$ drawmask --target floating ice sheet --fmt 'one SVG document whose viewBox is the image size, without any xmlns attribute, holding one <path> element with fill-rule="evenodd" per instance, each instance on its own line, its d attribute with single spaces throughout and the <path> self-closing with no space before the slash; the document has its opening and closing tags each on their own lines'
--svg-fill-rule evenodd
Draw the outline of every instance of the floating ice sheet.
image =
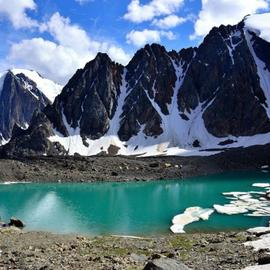
<svg viewBox="0 0 270 270">
<path fill-rule="evenodd" d="M 248 216 L 260 217 L 263 216 L 270 216 L 270 200 L 266 198 L 268 198 L 268 194 L 270 187 L 270 183 L 255 183 L 251 186 L 264 189 L 264 191 L 260 191 L 238 192 L 226 192 L 222 193 L 226 199 L 230 200 L 229 204 L 221 205 L 216 204 L 213 206 L 216 211 L 221 214 L 233 215 L 238 214 L 244 214 Z"/>
<path fill-rule="evenodd" d="M 268 183 L 255 183 L 251 186 L 256 187 L 262 187 L 263 188 L 270 187 L 270 184 Z"/>
<path fill-rule="evenodd" d="M 231 204 L 227 204 L 229 205 L 223 205 L 225 206 L 219 205 L 215 205 L 213 206 L 216 211 L 221 214 L 233 215 L 238 214 L 247 213 L 248 211 L 249 210 L 245 208 L 240 206 L 235 206 Z"/>
<path fill-rule="evenodd" d="M 184 228 L 187 225 L 194 222 L 201 220 L 208 220 L 210 216 L 214 211 L 213 209 L 204 209 L 200 207 L 189 207 L 191 208 L 187 208 L 184 213 L 177 215 L 173 218 L 172 222 L 173 224 L 170 229 L 174 233 L 185 233 Z"/>
</svg>

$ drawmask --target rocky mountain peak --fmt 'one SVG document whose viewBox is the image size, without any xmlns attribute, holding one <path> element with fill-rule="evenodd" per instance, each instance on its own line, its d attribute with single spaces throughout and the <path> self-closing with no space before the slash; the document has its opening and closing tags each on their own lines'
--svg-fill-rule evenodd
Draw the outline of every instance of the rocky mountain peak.
<svg viewBox="0 0 270 270">
<path fill-rule="evenodd" d="M 50 119 L 55 123 L 55 128 L 65 136 L 76 131 L 84 137 L 88 137 L 93 139 L 97 139 L 105 134 L 109 127 L 109 122 L 114 115 L 117 104 L 117 99 L 120 93 L 120 87 L 122 82 L 123 66 L 112 61 L 107 54 L 99 53 L 94 60 L 90 61 L 83 69 L 78 70 L 65 87 L 64 87 L 62 92 L 56 100 L 50 111 L 52 111 Z"/>
<path fill-rule="evenodd" d="M 10 70 L 4 75 L 0 98 L 0 141 L 8 141 L 12 135 L 12 131 L 15 125 L 25 129 L 28 127 L 34 111 L 37 110 L 42 110 L 46 105 L 50 103 L 49 99 L 37 88 L 37 83 L 30 79 L 24 74 L 20 73 L 16 75 Z"/>
</svg>

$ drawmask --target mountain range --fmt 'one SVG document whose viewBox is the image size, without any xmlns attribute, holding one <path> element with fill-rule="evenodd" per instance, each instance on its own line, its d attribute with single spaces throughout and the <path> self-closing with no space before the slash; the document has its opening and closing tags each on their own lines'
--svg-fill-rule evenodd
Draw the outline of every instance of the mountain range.
<svg viewBox="0 0 270 270">
<path fill-rule="evenodd" d="M 107 54 L 100 53 L 82 69 L 78 70 L 64 87 L 43 78 L 36 72 L 23 70 L 10 70 L 0 75 L 0 138 L 3 145 L 2 154 L 9 156 L 58 155 L 95 155 L 100 153 L 114 155 L 209 155 L 223 149 L 270 143 L 270 44 L 264 36 L 259 22 L 270 21 L 270 14 L 248 16 L 237 25 L 214 27 L 204 39 L 199 47 L 184 49 L 178 51 L 167 51 L 164 47 L 157 44 L 147 45 L 136 53 L 126 67 L 112 61 Z"/>
</svg>

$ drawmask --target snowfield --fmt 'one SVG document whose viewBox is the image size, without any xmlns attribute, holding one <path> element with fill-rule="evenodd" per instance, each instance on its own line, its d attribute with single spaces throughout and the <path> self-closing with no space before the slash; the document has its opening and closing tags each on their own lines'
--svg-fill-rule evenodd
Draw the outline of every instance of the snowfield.
<svg viewBox="0 0 270 270">
<path fill-rule="evenodd" d="M 35 71 L 28 70 L 24 69 L 12 69 L 11 71 L 14 75 L 23 74 L 31 80 L 35 82 L 37 86 L 38 89 L 53 103 L 54 100 L 56 96 L 60 94 L 63 87 L 63 86 L 60 85 L 50 80 L 43 78 L 40 74 Z M 1 86 L 0 84 L 0 88 L 1 90 Z"/>
</svg>

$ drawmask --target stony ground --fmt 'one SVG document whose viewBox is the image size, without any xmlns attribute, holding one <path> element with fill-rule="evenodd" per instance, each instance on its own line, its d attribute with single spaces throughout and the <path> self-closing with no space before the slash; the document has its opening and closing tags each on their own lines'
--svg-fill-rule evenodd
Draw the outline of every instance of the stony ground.
<svg viewBox="0 0 270 270">
<path fill-rule="evenodd" d="M 242 243 L 252 238 L 246 233 L 241 232 L 235 233 L 203 234 L 189 234 L 177 236 L 173 235 L 171 236 L 152 238 L 141 238 L 101 237 L 94 238 L 68 235 L 64 236 L 45 233 L 33 232 L 24 233 L 13 229 L 0 230 L 0 269 L 107 269 L 143 269 L 147 262 L 157 258 L 167 257 L 175 260 L 180 261 L 192 269 L 197 270 L 209 270 L 224 269 L 231 270 L 235 269 L 239 270 L 249 265 L 255 265 L 259 258 L 265 255 L 267 251 L 254 252 L 252 248 L 245 247 Z"/>
<path fill-rule="evenodd" d="M 245 149 L 241 149 L 227 150 L 220 154 L 208 157 L 153 157 L 149 158 L 112 156 L 80 157 L 41 157 L 18 159 L 0 159 L 0 181 L 21 181 L 44 182 L 55 182 L 59 181 L 66 182 L 124 181 L 143 180 L 174 179 L 193 176 L 213 174 L 231 170 L 251 170 L 260 169 L 262 165 L 270 165 L 270 145 L 258 146 Z"/>
</svg>

